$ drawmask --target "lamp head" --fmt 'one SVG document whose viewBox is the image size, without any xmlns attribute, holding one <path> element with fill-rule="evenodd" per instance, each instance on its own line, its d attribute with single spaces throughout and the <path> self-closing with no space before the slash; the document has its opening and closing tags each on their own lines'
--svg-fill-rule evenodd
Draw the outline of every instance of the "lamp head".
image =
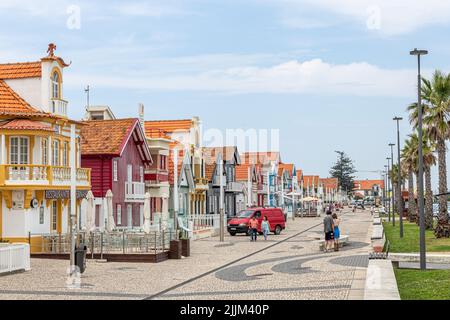
<svg viewBox="0 0 450 320">
<path fill-rule="evenodd" d="M 419 50 L 416 48 L 412 51 L 410 51 L 410 55 L 416 56 L 427 55 L 428 53 L 428 51 L 426 50 Z"/>
<path fill-rule="evenodd" d="M 400 121 L 404 119 L 401 117 L 394 117 L 393 120 L 396 121 Z"/>
<path fill-rule="evenodd" d="M 396 145 L 394 143 L 390 143 L 389 146 L 392 147 Z"/>
</svg>

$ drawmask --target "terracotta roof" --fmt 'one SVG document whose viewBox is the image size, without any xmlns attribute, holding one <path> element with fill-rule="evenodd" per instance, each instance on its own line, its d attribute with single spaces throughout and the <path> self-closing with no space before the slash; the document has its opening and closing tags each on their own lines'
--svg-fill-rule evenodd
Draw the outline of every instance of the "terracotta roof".
<svg viewBox="0 0 450 320">
<path fill-rule="evenodd" d="M 308 175 L 304 175 L 303 178 L 303 183 L 305 188 L 308 187 L 312 187 L 314 183 L 315 188 L 319 186 L 319 176 Z"/>
<path fill-rule="evenodd" d="M 23 99 L 15 92 L 2 80 L 0 80 L 0 113 L 5 113 L 7 114 L 11 113 L 18 114 L 28 114 L 39 113 L 39 111 L 34 108 Z"/>
<path fill-rule="evenodd" d="M 193 121 L 189 119 L 183 119 L 181 120 L 165 120 L 149 121 L 145 121 L 144 125 L 146 134 L 148 137 L 151 133 L 151 130 L 158 129 L 164 131 L 169 134 L 179 130 L 183 131 L 187 131 L 191 129 L 193 125 Z"/>
<path fill-rule="evenodd" d="M 250 170 L 254 170 L 254 166 L 251 164 L 240 164 L 242 165 L 237 165 L 235 170 L 236 176 L 236 181 L 248 181 L 248 170 L 250 167 Z"/>
<path fill-rule="evenodd" d="M 151 138 L 155 139 L 159 138 L 168 139 L 170 140 L 171 139 L 169 135 L 168 135 L 166 131 L 159 129 L 149 129 L 145 131 L 147 138 Z"/>
<path fill-rule="evenodd" d="M 355 186 L 355 190 L 372 190 L 375 185 L 379 185 L 383 190 L 385 186 L 383 180 L 358 180 L 354 181 Z"/>
<path fill-rule="evenodd" d="M 17 130 L 34 130 L 47 131 L 52 132 L 53 130 L 49 124 L 45 124 L 37 121 L 33 121 L 28 119 L 15 119 L 11 121 L 9 121 L 1 125 L 0 126 L 2 129 Z"/>
<path fill-rule="evenodd" d="M 16 63 L 0 64 L 0 79 L 17 79 L 26 78 L 41 77 L 41 62 L 28 62 L 24 63 Z"/>
<path fill-rule="evenodd" d="M 108 120 L 97 120 L 83 121 L 84 126 L 81 129 L 81 151 L 83 155 L 97 155 L 101 154 L 108 155 L 120 155 L 124 144 L 136 122 L 139 119 L 133 118 L 128 119 Z"/>
<path fill-rule="evenodd" d="M 279 166 L 279 168 L 283 169 L 288 172 L 290 177 L 292 177 L 294 168 L 294 164 L 288 164 L 280 163 Z"/>
<path fill-rule="evenodd" d="M 339 186 L 339 182 L 338 178 L 322 178 L 321 177 L 320 182 L 323 186 L 325 192 L 326 189 L 338 190 Z"/>
<path fill-rule="evenodd" d="M 242 163 L 260 164 L 265 165 L 272 163 L 270 162 L 280 161 L 280 153 L 278 152 L 246 152 L 241 155 Z"/>
</svg>

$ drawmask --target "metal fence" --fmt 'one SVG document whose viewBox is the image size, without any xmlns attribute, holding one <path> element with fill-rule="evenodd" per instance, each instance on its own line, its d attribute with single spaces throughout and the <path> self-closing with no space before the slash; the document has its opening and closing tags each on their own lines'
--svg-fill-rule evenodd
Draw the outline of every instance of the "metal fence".
<svg viewBox="0 0 450 320">
<path fill-rule="evenodd" d="M 27 244 L 0 244 L 0 274 L 23 270 L 27 271 L 31 269 L 30 266 L 30 246 Z"/>
<path fill-rule="evenodd" d="M 122 254 L 145 253 L 152 253 L 156 254 L 169 250 L 170 245 L 170 241 L 176 239 L 177 235 L 172 230 L 164 231 L 153 231 L 147 234 L 142 232 L 137 232 L 130 230 L 118 232 L 92 232 L 88 233 L 82 232 L 77 234 L 77 245 L 84 244 L 87 248 L 88 254 L 94 254 L 113 253 Z M 30 240 L 37 237 L 41 240 L 33 245 L 33 252 L 64 254 L 70 253 L 71 239 L 69 234 L 30 234 Z"/>
</svg>

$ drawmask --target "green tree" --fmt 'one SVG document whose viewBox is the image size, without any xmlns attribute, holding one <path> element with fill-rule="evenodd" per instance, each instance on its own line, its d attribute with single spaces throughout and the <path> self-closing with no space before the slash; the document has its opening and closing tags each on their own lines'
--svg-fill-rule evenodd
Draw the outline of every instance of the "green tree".
<svg viewBox="0 0 450 320">
<path fill-rule="evenodd" d="M 336 151 L 338 158 L 336 162 L 332 167 L 330 171 L 331 177 L 338 179 L 340 187 L 348 193 L 352 192 L 354 188 L 354 173 L 356 172 L 353 161 L 344 152 L 340 151 Z"/>
<path fill-rule="evenodd" d="M 402 150 L 401 156 L 403 165 L 407 173 L 408 187 L 408 217 L 410 222 L 414 221 L 417 214 L 417 207 L 415 202 L 414 191 L 414 177 L 415 163 L 414 152 L 415 154 L 414 146 L 410 138 L 405 141 L 404 146 Z"/>
<path fill-rule="evenodd" d="M 428 136 L 431 142 L 435 143 L 438 155 L 439 194 L 443 194 L 447 193 L 447 186 L 446 141 L 450 135 L 450 75 L 437 70 L 433 75 L 431 80 L 423 79 L 422 93 L 422 97 L 424 101 L 423 116 L 423 121 L 424 127 L 428 132 Z M 444 195 L 439 197 L 439 215 L 440 221 L 448 222 L 447 205 L 447 196 Z M 418 120 L 418 111 L 417 104 L 412 104 L 408 109 L 410 112 L 410 121 L 416 128 Z"/>
</svg>

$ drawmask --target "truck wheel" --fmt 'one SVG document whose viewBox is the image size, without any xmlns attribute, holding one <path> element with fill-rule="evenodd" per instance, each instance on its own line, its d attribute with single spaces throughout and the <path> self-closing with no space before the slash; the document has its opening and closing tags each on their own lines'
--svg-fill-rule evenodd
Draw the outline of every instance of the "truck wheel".
<svg viewBox="0 0 450 320">
<path fill-rule="evenodd" d="M 275 235 L 280 235 L 282 230 L 281 226 L 277 225 L 275 229 Z"/>
</svg>

